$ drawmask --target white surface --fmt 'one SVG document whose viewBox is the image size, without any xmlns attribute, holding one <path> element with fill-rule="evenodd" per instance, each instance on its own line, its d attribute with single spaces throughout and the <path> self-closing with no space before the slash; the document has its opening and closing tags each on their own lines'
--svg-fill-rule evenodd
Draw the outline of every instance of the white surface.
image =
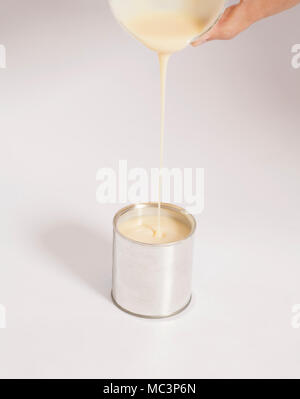
<svg viewBox="0 0 300 399">
<path fill-rule="evenodd" d="M 166 164 L 171 167 L 204 167 L 206 172 L 205 212 L 198 217 L 194 272 L 194 299 L 191 307 L 179 317 L 160 321 L 150 321 L 131 317 L 113 306 L 110 299 L 111 273 L 111 220 L 119 206 L 101 206 L 96 203 L 96 171 L 102 167 L 116 167 L 119 159 L 128 159 L 130 167 L 151 167 L 157 165 L 159 154 L 159 92 L 158 65 L 155 56 L 123 32 L 113 19 L 104 0 L 72 0 L 34 1 L 0 0 L 0 41 L 7 48 L 7 70 L 0 70 L 0 149 L 1 201 L 0 303 L 7 308 L 7 329 L 0 330 L 0 377 L 19 378 L 115 378 L 292 377 L 300 377 L 300 329 L 291 328 L 292 306 L 300 302 L 299 238 L 300 234 L 300 159 L 299 71 L 291 68 L 291 47 L 300 40 L 300 7 L 258 24 L 233 41 L 209 43 L 198 49 L 191 48 L 173 57 L 170 65 L 168 81 Z"/>
</svg>

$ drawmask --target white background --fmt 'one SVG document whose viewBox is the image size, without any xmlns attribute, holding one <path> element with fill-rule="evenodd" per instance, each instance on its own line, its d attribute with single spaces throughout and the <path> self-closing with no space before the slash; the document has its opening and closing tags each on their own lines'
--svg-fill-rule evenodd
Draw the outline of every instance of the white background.
<svg viewBox="0 0 300 399">
<path fill-rule="evenodd" d="M 7 308 L 7 328 L 0 330 L 0 377 L 17 378 L 155 378 L 300 377 L 300 329 L 291 328 L 292 306 L 300 302 L 299 240 L 300 236 L 300 132 L 299 91 L 300 71 L 291 67 L 291 47 L 300 41 L 300 7 L 257 24 L 231 42 L 213 42 L 196 49 L 190 48 L 172 58 L 169 69 L 167 102 L 166 166 L 205 168 L 205 212 L 198 217 L 194 269 L 194 298 L 191 307 L 180 316 L 168 320 L 152 321 L 131 317 L 113 306 L 110 299 L 111 269 L 112 218 L 120 205 L 99 205 L 96 201 L 96 171 L 103 167 L 117 167 L 119 159 L 127 159 L 130 167 L 156 167 L 159 160 L 159 86 L 158 63 L 154 54 L 125 34 L 112 17 L 105 0 L 0 0 L 0 42 L 7 48 L 7 70 L 0 69 L 0 147 L 1 203 L 0 302 Z"/>
</svg>

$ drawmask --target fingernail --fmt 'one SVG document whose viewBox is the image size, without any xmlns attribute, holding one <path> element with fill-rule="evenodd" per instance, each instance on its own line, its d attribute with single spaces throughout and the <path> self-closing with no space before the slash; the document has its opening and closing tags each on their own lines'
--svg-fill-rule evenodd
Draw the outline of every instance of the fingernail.
<svg viewBox="0 0 300 399">
<path fill-rule="evenodd" d="M 197 40 L 199 41 L 192 42 L 191 45 L 195 47 L 203 44 L 207 42 L 207 40 Z"/>
<path fill-rule="evenodd" d="M 191 43 L 192 46 L 196 46 L 201 45 L 208 41 L 209 35 L 210 34 L 206 34 L 202 36 L 202 37 L 195 41 Z"/>
</svg>

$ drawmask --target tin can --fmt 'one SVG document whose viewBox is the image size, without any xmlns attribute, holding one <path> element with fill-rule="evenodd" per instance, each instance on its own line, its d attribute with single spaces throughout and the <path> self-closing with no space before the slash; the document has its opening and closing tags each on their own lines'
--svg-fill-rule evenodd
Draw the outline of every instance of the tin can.
<svg viewBox="0 0 300 399">
<path fill-rule="evenodd" d="M 113 276 L 112 297 L 115 304 L 124 311 L 139 317 L 152 318 L 160 318 L 169 317 L 179 313 L 187 307 L 191 301 L 192 287 L 193 242 L 196 223 L 195 218 L 182 208 L 171 204 L 161 203 L 161 215 L 174 217 L 189 226 L 189 234 L 185 239 L 165 244 L 148 244 L 135 241 L 121 234 L 118 228 L 118 224 L 133 217 L 145 215 L 155 215 L 158 211 L 158 203 L 143 203 L 131 205 L 122 209 L 115 215 L 113 225 L 114 229 L 113 248 Z"/>
</svg>

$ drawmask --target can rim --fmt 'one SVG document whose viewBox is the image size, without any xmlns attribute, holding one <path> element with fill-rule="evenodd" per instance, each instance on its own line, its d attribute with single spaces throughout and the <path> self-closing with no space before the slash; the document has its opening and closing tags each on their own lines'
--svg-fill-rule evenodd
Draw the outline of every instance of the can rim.
<svg viewBox="0 0 300 399">
<path fill-rule="evenodd" d="M 173 204 L 167 203 L 161 203 L 161 208 L 168 209 L 175 211 L 191 219 L 193 223 L 190 233 L 184 238 L 180 240 L 167 243 L 146 243 L 134 240 L 126 236 L 120 232 L 117 226 L 118 219 L 123 215 L 129 211 L 133 209 L 140 209 L 150 207 L 158 207 L 158 202 L 146 202 L 142 203 L 132 204 L 127 206 L 119 210 L 115 215 L 113 219 L 113 228 L 115 233 L 120 235 L 123 238 L 130 242 L 144 246 L 159 247 L 164 247 L 177 245 L 187 240 L 193 236 L 197 227 L 197 223 L 195 218 L 192 214 L 188 213 L 185 209 L 179 206 Z"/>
</svg>

